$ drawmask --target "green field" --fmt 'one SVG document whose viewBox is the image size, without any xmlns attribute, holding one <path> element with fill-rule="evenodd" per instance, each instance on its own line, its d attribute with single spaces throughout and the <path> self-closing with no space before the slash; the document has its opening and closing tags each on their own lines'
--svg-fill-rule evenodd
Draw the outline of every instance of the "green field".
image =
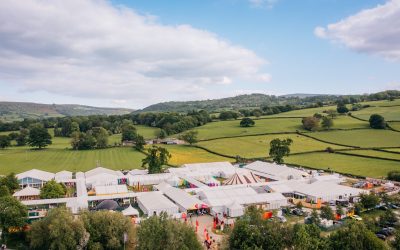
<svg viewBox="0 0 400 250">
<path fill-rule="evenodd" d="M 290 138 L 293 140 L 293 144 L 291 146 L 291 153 L 307 152 L 311 151 L 320 150 L 324 150 L 328 147 L 331 147 L 337 149 L 346 147 L 342 147 L 320 142 L 314 140 L 300 135 L 294 134 L 286 135 L 277 135 L 255 136 L 240 137 L 236 138 L 221 139 L 201 142 L 197 145 L 199 145 L 208 149 L 222 154 L 229 155 L 234 157 L 238 155 L 242 157 L 249 158 L 267 157 L 269 152 L 269 145 L 270 141 L 276 138 L 284 139 L 286 138 Z"/>
<path fill-rule="evenodd" d="M 323 113 L 323 111 L 328 110 L 336 110 L 336 106 L 325 106 L 323 107 L 313 108 L 296 110 L 287 112 L 280 113 L 278 114 L 270 116 L 272 117 L 305 117 L 314 115 L 316 113 Z"/>
<path fill-rule="evenodd" d="M 326 141 L 340 144 L 347 145 L 362 147 L 400 147 L 400 133 L 388 130 L 361 129 L 363 130 L 340 131 L 318 132 L 307 134 L 313 137 Z"/>
<path fill-rule="evenodd" d="M 229 158 L 222 157 L 214 154 L 212 154 L 202 149 L 197 148 L 184 145 L 164 145 L 161 147 L 165 147 L 170 152 L 172 156 L 169 163 L 178 166 L 187 163 L 211 162 L 228 161 L 234 161 L 233 159 Z"/>
<path fill-rule="evenodd" d="M 387 121 L 400 121 L 400 106 L 395 106 L 393 107 L 371 107 L 363 109 L 359 111 L 353 111 L 352 114 L 357 117 L 362 119 L 367 120 L 370 118 L 371 114 L 378 114 L 382 115 L 385 119 Z"/>
<path fill-rule="evenodd" d="M 55 172 L 63 170 L 78 171 L 86 171 L 95 167 L 97 163 L 98 163 L 105 167 L 113 169 L 128 169 L 139 168 L 141 165 L 141 160 L 145 155 L 130 148 L 116 148 L 93 150 L 86 150 L 80 151 L 60 149 L 51 148 L 43 150 L 26 150 L 13 148 L 0 151 L 0 174 L 5 174 L 12 171 L 19 173 L 33 168 Z"/>
<path fill-rule="evenodd" d="M 390 127 L 391 127 L 396 130 L 400 131 L 400 122 L 389 122 Z"/>
<path fill-rule="evenodd" d="M 384 158 L 399 160 L 400 160 L 400 154 L 384 152 L 380 151 L 372 150 L 351 150 L 347 151 L 340 151 L 342 152 L 364 156 L 370 156 Z M 399 164 L 400 166 L 400 161 Z"/>
<path fill-rule="evenodd" d="M 301 126 L 301 118 L 287 119 L 261 119 L 255 120 L 255 127 L 240 127 L 240 120 L 226 121 L 216 122 L 212 122 L 200 127 L 194 128 L 199 132 L 198 137 L 200 140 L 207 139 L 224 137 L 235 136 L 241 136 L 259 134 L 265 133 L 288 132 L 294 132 L 297 130 L 303 130 Z"/>
<path fill-rule="evenodd" d="M 341 115 L 334 119 L 334 125 L 330 131 L 308 132 L 303 130 L 301 124 L 301 118 L 330 109 L 336 109 L 336 106 L 325 107 L 292 111 L 270 116 L 265 116 L 255 120 L 255 127 L 243 128 L 239 126 L 240 120 L 212 122 L 200 127 L 195 128 L 199 133 L 199 145 L 214 152 L 234 157 L 238 155 L 245 158 L 257 158 L 268 157 L 270 140 L 277 138 L 291 138 L 293 142 L 290 153 L 300 153 L 314 151 L 322 151 L 329 147 L 348 153 L 400 160 L 400 155 L 394 152 L 400 152 L 400 132 L 388 130 L 371 130 L 368 123 L 345 115 Z M 77 151 L 70 150 L 70 138 L 56 137 L 48 148 L 44 150 L 33 150 L 27 146 L 21 147 L 12 147 L 5 150 L 0 150 L 0 175 L 11 171 L 18 172 L 34 168 L 56 172 L 64 169 L 74 171 L 85 171 L 94 167 L 99 163 L 103 166 L 115 169 L 127 169 L 140 168 L 144 154 L 127 147 L 117 147 L 99 150 Z M 320 153 L 305 153 L 307 154 L 292 155 L 285 159 L 287 163 L 294 163 L 314 168 L 333 169 L 337 171 L 360 175 L 377 177 L 386 175 L 388 171 L 400 168 L 400 163 L 395 161 L 374 159 L 362 157 L 336 154 Z M 182 145 L 161 145 L 169 150 L 172 156 L 169 164 L 178 165 L 186 163 L 222 161 L 230 161 L 234 159 L 222 157 L 199 148 Z M 385 116 L 387 120 L 400 116 L 400 106 L 382 107 L 389 105 L 400 105 L 400 99 L 391 102 L 387 101 L 369 102 L 368 104 L 376 106 L 352 113 L 360 117 L 368 119 L 372 112 L 379 112 Z M 137 125 L 138 134 L 142 135 L 147 139 L 154 138 L 159 129 Z M 119 145 L 121 140 L 121 134 L 116 134 L 109 137 L 109 145 Z M 361 150 L 352 150 L 346 147 L 336 146 L 329 143 L 334 143 L 365 148 Z M 395 153 L 368 150 L 373 147 L 377 148 L 392 147 L 385 150 Z M 398 122 L 388 123 L 395 129 L 400 130 L 400 118 Z M 317 139 L 296 134 L 297 130 Z M 5 135 L 11 132 L 1 132 L 0 135 Z M 261 135 L 259 134 L 277 133 L 272 135 Z M 315 139 L 327 141 L 328 143 L 321 142 Z M 54 130 L 50 129 L 51 135 Z M 281 134 L 287 132 L 291 134 Z"/>
<path fill-rule="evenodd" d="M 313 154 L 301 155 L 297 155 L 289 156 L 286 160 L 287 163 L 299 164 L 299 165 L 321 169 L 329 169 L 340 172 L 364 176 L 375 177 L 385 177 L 389 171 L 396 170 L 400 170 L 400 166 L 399 162 L 371 159 L 344 155 L 324 153 L 311 153 Z"/>
<path fill-rule="evenodd" d="M 377 106 L 391 106 L 400 105 L 400 99 L 395 99 L 394 101 L 384 100 L 379 101 L 363 102 L 362 104 L 366 105 Z"/>
</svg>

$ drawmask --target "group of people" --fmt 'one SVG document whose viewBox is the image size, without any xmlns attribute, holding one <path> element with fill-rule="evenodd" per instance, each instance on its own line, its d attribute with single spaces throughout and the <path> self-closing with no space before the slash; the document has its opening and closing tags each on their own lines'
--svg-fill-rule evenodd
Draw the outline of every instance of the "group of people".
<svg viewBox="0 0 400 250">
<path fill-rule="evenodd" d="M 212 236 L 210 236 L 207 229 L 205 227 L 204 229 L 204 238 L 205 238 L 204 242 L 204 246 L 208 249 L 219 249 L 217 248 L 217 244 L 215 240 L 215 239 L 212 238 Z"/>
</svg>

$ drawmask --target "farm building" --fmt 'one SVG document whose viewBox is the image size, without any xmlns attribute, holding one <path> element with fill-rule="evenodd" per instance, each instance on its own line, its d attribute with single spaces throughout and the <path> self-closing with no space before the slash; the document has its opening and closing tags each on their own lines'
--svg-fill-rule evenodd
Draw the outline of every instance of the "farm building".
<svg viewBox="0 0 400 250">
<path fill-rule="evenodd" d="M 294 168 L 288 167 L 285 165 L 279 165 L 275 163 L 271 163 L 259 161 L 256 161 L 252 163 L 245 166 L 243 167 L 246 169 L 250 170 L 257 175 L 266 179 L 273 180 L 299 180 L 304 178 L 305 177 L 309 176 L 309 174 L 304 171 L 299 170 Z"/>
<path fill-rule="evenodd" d="M 18 181 L 21 188 L 28 186 L 36 188 L 40 188 L 47 182 L 55 178 L 55 174 L 45 171 L 34 169 L 15 175 Z"/>
<path fill-rule="evenodd" d="M 155 214 L 159 215 L 160 213 L 164 211 L 165 212 L 169 215 L 173 215 L 179 212 L 179 208 L 167 198 L 160 193 L 158 192 L 144 192 L 146 193 L 141 193 L 137 198 L 137 200 L 139 207 L 143 212 L 145 214 L 150 216 Z"/>
</svg>

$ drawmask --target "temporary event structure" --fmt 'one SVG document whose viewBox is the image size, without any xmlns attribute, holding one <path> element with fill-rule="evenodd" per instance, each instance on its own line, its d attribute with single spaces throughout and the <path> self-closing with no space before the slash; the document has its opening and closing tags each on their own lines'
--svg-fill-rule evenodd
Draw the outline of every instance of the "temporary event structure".
<svg viewBox="0 0 400 250">
<path fill-rule="evenodd" d="M 130 204 L 126 209 L 122 210 L 122 214 L 125 216 L 139 216 L 139 211 L 131 206 Z"/>
<path fill-rule="evenodd" d="M 174 202 L 179 207 L 179 211 L 182 212 L 186 212 L 190 210 L 194 210 L 202 208 L 208 208 L 208 205 L 203 202 L 194 196 L 188 193 L 181 189 L 173 187 L 165 183 L 160 184 L 155 187 Z"/>
<path fill-rule="evenodd" d="M 119 194 L 128 193 L 128 190 L 126 185 L 111 185 L 109 186 L 95 186 L 94 188 L 96 195 L 104 195 Z"/>
<path fill-rule="evenodd" d="M 299 170 L 291 167 L 287 167 L 286 165 L 279 165 L 275 163 L 271 163 L 259 161 L 255 161 L 255 162 L 249 164 L 243 167 L 246 169 L 250 170 L 256 174 L 257 175 L 264 178 L 272 180 L 299 180 L 309 175 L 309 174 L 304 171 Z"/>
<path fill-rule="evenodd" d="M 45 183 L 55 178 L 55 174 L 45 171 L 34 169 L 32 169 L 16 175 L 19 184 L 21 188 L 28 186 L 37 188 L 41 188 Z"/>
<path fill-rule="evenodd" d="M 145 193 L 140 193 L 140 194 L 137 198 L 137 200 L 139 207 L 143 212 L 143 213 L 151 216 L 151 215 L 155 214 L 159 215 L 161 212 L 165 211 L 168 215 L 172 215 L 178 213 L 178 206 L 177 206 L 159 192 L 143 192 Z"/>
<path fill-rule="evenodd" d="M 30 200 L 39 199 L 40 191 L 39 189 L 28 186 L 23 189 L 15 192 L 13 195 L 15 197 L 19 200 Z"/>
<path fill-rule="evenodd" d="M 255 174 L 250 171 L 243 169 L 238 169 L 234 175 L 230 178 L 223 182 L 224 185 L 230 185 L 249 184 L 262 182 Z"/>
</svg>

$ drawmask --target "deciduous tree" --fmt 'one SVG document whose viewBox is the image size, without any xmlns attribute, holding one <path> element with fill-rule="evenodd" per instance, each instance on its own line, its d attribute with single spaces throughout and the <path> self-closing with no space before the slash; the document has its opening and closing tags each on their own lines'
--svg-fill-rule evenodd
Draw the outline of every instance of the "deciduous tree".
<svg viewBox="0 0 400 250">
<path fill-rule="evenodd" d="M 382 116 L 378 114 L 375 114 L 371 115 L 369 120 L 370 126 L 371 128 L 376 129 L 385 129 L 386 127 L 386 123 L 383 116 Z"/>
<path fill-rule="evenodd" d="M 41 189 L 40 194 L 40 198 L 45 199 L 61 198 L 65 196 L 66 192 L 66 186 L 53 180 L 49 180 Z"/>
<path fill-rule="evenodd" d="M 242 119 L 240 123 L 240 126 L 243 127 L 251 127 L 255 125 L 254 119 L 253 121 L 251 118 L 246 117 Z"/>
<path fill-rule="evenodd" d="M 188 131 L 184 133 L 180 136 L 180 140 L 181 139 L 185 141 L 191 145 L 192 145 L 198 142 L 197 135 L 198 137 L 198 131 L 193 130 L 189 130 L 191 131 Z"/>
<path fill-rule="evenodd" d="M 148 165 L 148 170 L 149 174 L 158 173 L 162 172 L 162 166 L 167 164 L 169 159 L 171 158 L 171 156 L 167 149 L 161 147 L 155 146 L 153 146 L 147 150 L 147 156 L 142 161 L 142 165 L 143 167 L 147 165 Z"/>
<path fill-rule="evenodd" d="M 289 138 L 281 140 L 282 139 L 277 138 L 275 139 L 273 139 L 270 143 L 270 147 L 269 156 L 273 158 L 273 161 L 279 164 L 283 163 L 284 162 L 283 159 L 284 156 L 288 156 L 290 152 L 290 145 L 291 145 L 293 141 Z"/>
<path fill-rule="evenodd" d="M 42 126 L 35 126 L 31 128 L 29 132 L 28 144 L 32 147 L 36 147 L 40 149 L 52 144 L 51 137 L 51 136 L 47 130 L 47 129 Z"/>
</svg>

